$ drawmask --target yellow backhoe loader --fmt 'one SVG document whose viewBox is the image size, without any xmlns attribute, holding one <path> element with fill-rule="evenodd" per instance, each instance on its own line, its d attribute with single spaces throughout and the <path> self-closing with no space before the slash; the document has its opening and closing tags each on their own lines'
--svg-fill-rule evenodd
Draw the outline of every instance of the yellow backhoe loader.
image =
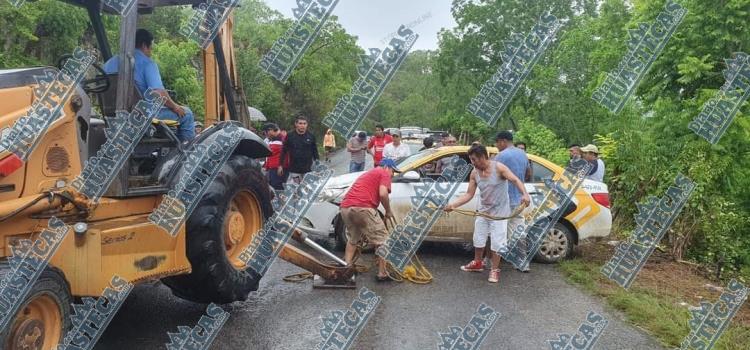
<svg viewBox="0 0 750 350">
<path fill-rule="evenodd" d="M 205 91 L 205 126 L 212 126 L 198 135 L 192 143 L 204 142 L 229 122 L 244 126 L 242 139 L 177 235 L 173 237 L 147 219 L 158 206 L 162 197 L 181 177 L 179 166 L 186 148 L 165 124 L 156 124 L 140 141 L 104 196 L 96 204 L 71 188 L 71 183 L 106 140 L 104 127 L 117 110 L 131 110 L 138 100 L 132 76 L 132 65 L 137 17 L 151 13 L 158 6 L 199 5 L 206 0 L 138 0 L 137 9 L 122 17 L 119 35 L 119 74 L 106 74 L 97 62 L 88 72 L 94 77 L 79 83 L 73 95 L 64 102 L 62 116 L 52 124 L 24 162 L 6 149 L 0 155 L 0 279 L 9 273 L 11 249 L 20 239 L 37 239 L 54 216 L 74 229 L 67 235 L 8 325 L 0 331 L 0 349 L 54 349 L 70 327 L 71 303 L 74 297 L 99 296 L 115 274 L 133 284 L 161 280 L 179 297 L 199 303 L 226 303 L 246 299 L 249 293 L 257 289 L 261 276 L 245 266 L 239 256 L 272 213 L 271 192 L 257 160 L 271 153 L 263 140 L 249 129 L 248 110 L 237 74 L 231 35 L 233 24 L 231 14 L 202 56 Z M 0 130 L 9 128 L 34 105 L 36 77 L 51 67 L 0 70 Z M 288 243 L 279 256 L 330 281 L 348 281 L 353 269 L 335 263 L 324 262 Z M 102 63 L 112 56 L 102 22 L 102 15 L 118 15 L 98 0 L 64 0 L 69 4 L 87 9 Z M 299 241 L 307 241 L 298 230 L 293 237 Z M 60 69 L 67 58 L 62 57 L 58 63 Z"/>
</svg>

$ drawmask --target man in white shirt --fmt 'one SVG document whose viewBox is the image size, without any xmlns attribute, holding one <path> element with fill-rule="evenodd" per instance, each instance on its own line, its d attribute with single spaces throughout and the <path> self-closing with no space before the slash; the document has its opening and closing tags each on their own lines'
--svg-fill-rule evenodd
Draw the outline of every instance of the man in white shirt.
<svg viewBox="0 0 750 350">
<path fill-rule="evenodd" d="M 391 135 L 393 140 L 392 143 L 386 144 L 383 151 L 383 158 L 386 158 L 396 160 L 406 157 L 410 156 L 411 152 L 408 145 L 401 143 L 401 137 L 400 133 L 394 133 Z"/>
<path fill-rule="evenodd" d="M 590 144 L 580 149 L 582 153 L 582 157 L 586 160 L 592 165 L 592 169 L 586 177 L 586 178 L 597 181 L 603 182 L 603 178 L 605 173 L 605 167 L 604 163 L 598 156 L 599 152 L 597 146 Z"/>
</svg>

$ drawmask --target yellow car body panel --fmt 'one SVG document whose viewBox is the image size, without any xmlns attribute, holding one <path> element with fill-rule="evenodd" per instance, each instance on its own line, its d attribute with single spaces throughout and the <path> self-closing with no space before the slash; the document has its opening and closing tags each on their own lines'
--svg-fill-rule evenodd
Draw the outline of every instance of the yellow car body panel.
<svg viewBox="0 0 750 350">
<path fill-rule="evenodd" d="M 611 216 L 608 209 L 596 202 L 583 185 L 576 192 L 573 200 L 576 205 L 576 209 L 564 218 L 575 230 L 579 240 L 594 236 L 608 236 L 611 225 Z M 444 241 L 454 241 L 456 232 L 463 231 L 466 235 L 465 227 L 470 220 L 473 226 L 473 218 L 469 220 L 444 220 L 447 215 L 443 215 L 435 224 L 427 240 Z M 469 146 L 444 146 L 437 149 L 432 153 L 412 163 L 407 167 L 399 170 L 405 172 L 417 169 L 429 163 L 449 155 L 464 155 L 468 152 Z M 539 164 L 553 173 L 553 179 L 556 180 L 562 177 L 564 169 L 552 162 L 536 155 L 527 154 L 529 161 Z M 498 149 L 494 147 L 486 147 L 491 159 L 497 155 Z M 542 183 L 527 183 L 539 188 L 544 188 Z M 454 236 L 453 240 L 448 236 Z"/>
</svg>

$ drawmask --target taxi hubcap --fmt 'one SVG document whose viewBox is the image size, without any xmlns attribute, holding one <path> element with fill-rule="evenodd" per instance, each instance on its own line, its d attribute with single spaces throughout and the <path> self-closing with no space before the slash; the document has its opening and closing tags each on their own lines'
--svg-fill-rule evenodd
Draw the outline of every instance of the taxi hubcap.
<svg viewBox="0 0 750 350">
<path fill-rule="evenodd" d="M 568 242 L 567 236 L 560 230 L 552 228 L 546 236 L 540 249 L 541 253 L 546 257 L 552 259 L 556 258 L 563 257 L 567 250 Z"/>
</svg>

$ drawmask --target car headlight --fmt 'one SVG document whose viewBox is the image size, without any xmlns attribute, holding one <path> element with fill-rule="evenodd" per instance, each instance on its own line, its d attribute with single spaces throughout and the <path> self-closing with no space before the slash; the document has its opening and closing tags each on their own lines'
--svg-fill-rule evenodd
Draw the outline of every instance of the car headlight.
<svg viewBox="0 0 750 350">
<path fill-rule="evenodd" d="M 347 188 L 325 188 L 318 197 L 317 200 L 323 202 L 337 202 L 339 198 L 346 192 Z"/>
</svg>

